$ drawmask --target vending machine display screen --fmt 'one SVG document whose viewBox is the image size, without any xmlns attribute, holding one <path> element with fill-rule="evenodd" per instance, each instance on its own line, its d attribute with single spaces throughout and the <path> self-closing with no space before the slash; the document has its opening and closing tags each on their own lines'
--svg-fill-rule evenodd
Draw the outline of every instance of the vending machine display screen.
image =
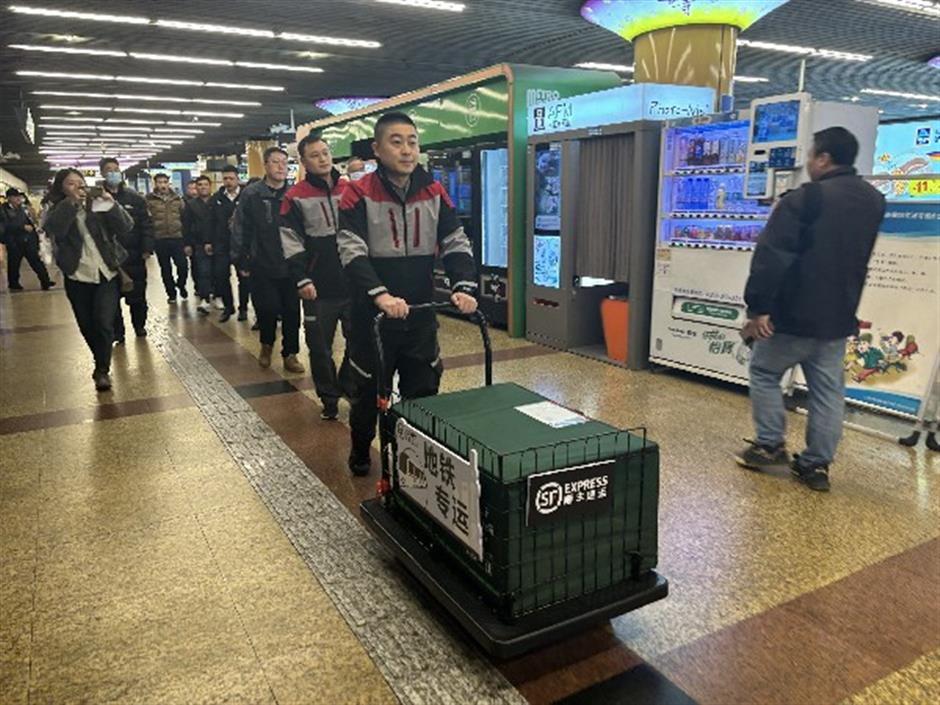
<svg viewBox="0 0 940 705">
<path fill-rule="evenodd" d="M 797 100 L 783 101 L 785 102 L 762 104 L 757 106 L 754 114 L 752 143 L 767 143 L 789 141 L 796 140 L 798 132 L 801 102 Z"/>
<path fill-rule="evenodd" d="M 508 267 L 508 151 L 505 147 L 496 149 L 485 149 L 480 151 L 481 173 L 482 211 L 481 233 L 482 265 L 493 267 Z"/>
<path fill-rule="evenodd" d="M 551 236 L 535 235 L 534 242 L 533 283 L 537 286 L 559 289 L 560 283 L 561 238 L 557 236 Z"/>
<path fill-rule="evenodd" d="M 561 226 L 561 144 L 553 143 L 540 145 L 536 148 L 535 163 L 535 202 L 534 206 L 535 220 L 535 229 L 543 231 L 559 231 Z"/>
</svg>

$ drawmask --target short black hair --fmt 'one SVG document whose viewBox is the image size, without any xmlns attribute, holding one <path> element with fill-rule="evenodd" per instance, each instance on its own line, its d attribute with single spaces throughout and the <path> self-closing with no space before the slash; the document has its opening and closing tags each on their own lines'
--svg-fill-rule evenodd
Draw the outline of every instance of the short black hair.
<svg viewBox="0 0 940 705">
<path fill-rule="evenodd" d="M 375 141 L 380 141 L 387 127 L 398 124 L 405 124 L 409 125 L 417 130 L 415 123 L 408 115 L 402 112 L 392 112 L 384 114 L 379 118 L 374 127 L 374 137 Z"/>
<path fill-rule="evenodd" d="M 238 174 L 238 170 L 237 167 L 231 164 L 227 164 L 221 169 L 221 173 L 225 174 L 226 173 L 233 173 Z"/>
<path fill-rule="evenodd" d="M 840 166 L 853 166 L 859 150 L 858 141 L 850 131 L 843 127 L 835 126 L 813 133 L 813 153 L 817 156 L 828 152 L 833 163 Z"/>
<path fill-rule="evenodd" d="M 278 146 L 271 146 L 264 150 L 263 155 L 263 162 L 266 163 L 271 155 L 275 153 L 280 153 L 287 157 L 289 156 L 287 152 L 282 147 Z"/>
<path fill-rule="evenodd" d="M 116 164 L 120 169 L 120 165 L 117 159 L 113 157 L 103 157 L 99 162 L 99 171 L 102 171 L 107 164 L 112 163 Z"/>
<path fill-rule="evenodd" d="M 200 175 L 195 179 L 193 180 L 197 183 L 202 181 L 206 181 L 211 183 L 211 178 L 205 175 Z"/>
<path fill-rule="evenodd" d="M 162 173 L 158 173 L 154 174 L 152 178 L 154 181 L 158 179 L 165 179 L 169 181 L 170 179 L 169 175 L 161 172 Z"/>
<path fill-rule="evenodd" d="M 304 155 L 304 151 L 308 145 L 320 142 L 325 142 L 320 132 L 311 132 L 302 139 L 300 141 L 297 146 L 298 156 L 302 159 Z"/>
</svg>

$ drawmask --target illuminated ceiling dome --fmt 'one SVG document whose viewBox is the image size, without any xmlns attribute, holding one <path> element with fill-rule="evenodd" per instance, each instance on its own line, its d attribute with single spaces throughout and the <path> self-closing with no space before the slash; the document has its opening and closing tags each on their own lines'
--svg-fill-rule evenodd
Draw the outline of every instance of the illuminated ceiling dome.
<svg viewBox="0 0 940 705">
<path fill-rule="evenodd" d="M 581 16 L 586 20 L 605 28 L 630 41 L 638 36 L 655 30 L 684 25 L 730 25 L 743 30 L 767 14 L 786 3 L 789 0 L 586 0 L 581 9 Z"/>
</svg>

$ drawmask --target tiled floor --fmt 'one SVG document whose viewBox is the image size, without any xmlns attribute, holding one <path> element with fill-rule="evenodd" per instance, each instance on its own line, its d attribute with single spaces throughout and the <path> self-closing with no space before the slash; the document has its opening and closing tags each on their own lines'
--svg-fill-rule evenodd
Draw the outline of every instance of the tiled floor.
<svg viewBox="0 0 940 705">
<path fill-rule="evenodd" d="M 97 396 L 90 381 L 91 363 L 62 292 L 0 293 L 0 703 L 405 703 L 470 702 L 456 684 L 485 683 L 476 702 L 606 702 L 819 705 L 926 704 L 940 701 L 940 459 L 856 432 L 846 432 L 829 496 L 811 494 L 785 476 L 751 474 L 735 468 L 730 456 L 749 429 L 748 399 L 740 392 L 678 375 L 635 373 L 494 334 L 497 382 L 511 380 L 619 427 L 643 425 L 662 448 L 659 570 L 670 579 L 670 597 L 572 639 L 507 663 L 486 663 L 420 593 L 396 593 L 395 616 L 434 647 L 441 672 L 421 675 L 421 647 L 408 632 L 388 638 L 342 589 L 411 584 L 387 558 L 360 577 L 347 562 L 359 549 L 382 554 L 354 521 L 340 544 L 310 542 L 283 521 L 290 514 L 251 472 L 236 445 L 219 432 L 221 393 L 197 394 L 168 341 L 182 336 L 188 360 L 237 392 L 226 413 L 252 437 L 268 435 L 283 448 L 270 458 L 272 472 L 300 468 L 328 490 L 335 502 L 287 507 L 295 512 L 356 512 L 358 502 L 374 493 L 374 478 L 352 479 L 344 467 L 348 435 L 343 425 L 323 422 L 308 377 L 256 366 L 257 335 L 245 324 L 199 319 L 191 301 L 169 312 L 153 270 L 150 285 L 154 337 L 115 349 L 113 392 Z M 446 390 L 478 386 L 483 378 L 477 333 L 472 327 L 445 319 L 442 330 Z M 337 564 L 317 573 L 309 551 L 331 551 Z M 790 445 L 798 445 L 805 421 L 793 416 Z"/>
</svg>

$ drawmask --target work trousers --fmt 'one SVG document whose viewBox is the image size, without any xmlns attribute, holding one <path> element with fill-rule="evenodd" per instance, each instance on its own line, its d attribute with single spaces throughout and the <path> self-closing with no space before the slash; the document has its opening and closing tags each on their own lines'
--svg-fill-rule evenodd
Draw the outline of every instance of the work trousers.
<svg viewBox="0 0 940 705">
<path fill-rule="evenodd" d="M 399 390 L 403 398 L 410 399 L 437 395 L 443 369 L 437 337 L 437 323 L 432 319 L 427 325 L 407 330 L 393 327 L 383 331 L 382 342 L 385 361 L 385 373 L 384 388 L 389 389 L 394 372 L 399 373 Z M 366 454 L 375 434 L 378 411 L 376 376 L 376 350 L 372 335 L 372 321 L 354 321 L 350 335 L 347 339 L 347 353 L 340 371 L 340 382 L 351 404 L 350 423 L 353 452 L 358 455 Z"/>
<path fill-rule="evenodd" d="M 299 353 L 300 304 L 297 288 L 291 277 L 273 278 L 252 274 L 252 295 L 260 329 L 260 343 L 273 346 L 275 342 L 278 317 L 281 317 L 282 348 L 281 353 L 283 357 Z"/>
<path fill-rule="evenodd" d="M 333 345 L 337 324 L 341 325 L 344 338 L 349 339 L 351 305 L 349 299 L 317 299 L 312 301 L 302 300 L 304 323 L 305 341 L 309 351 L 311 373 L 318 396 L 324 404 L 335 403 L 342 395 L 333 354 Z"/>
</svg>

